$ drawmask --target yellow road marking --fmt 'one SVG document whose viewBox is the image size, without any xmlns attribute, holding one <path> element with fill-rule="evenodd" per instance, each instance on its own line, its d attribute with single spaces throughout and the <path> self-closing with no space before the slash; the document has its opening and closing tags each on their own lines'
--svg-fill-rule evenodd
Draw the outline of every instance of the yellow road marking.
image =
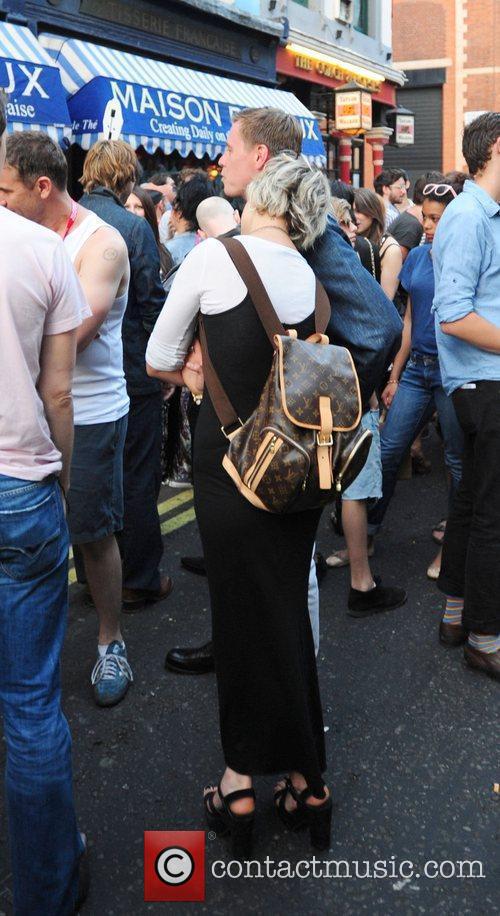
<svg viewBox="0 0 500 916">
<path fill-rule="evenodd" d="M 188 488 L 175 496 L 159 504 L 158 505 L 158 511 L 161 516 L 170 512 L 175 508 L 193 499 L 193 488 Z"/>
<path fill-rule="evenodd" d="M 195 511 L 193 507 L 177 515 L 176 515 L 161 524 L 161 533 L 166 534 L 176 530 L 181 527 L 191 522 L 195 519 Z"/>
</svg>

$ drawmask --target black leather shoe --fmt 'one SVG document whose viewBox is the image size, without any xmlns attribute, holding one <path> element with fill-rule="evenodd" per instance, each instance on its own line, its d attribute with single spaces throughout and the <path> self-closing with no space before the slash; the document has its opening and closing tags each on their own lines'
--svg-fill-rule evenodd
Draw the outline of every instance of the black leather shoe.
<svg viewBox="0 0 500 916">
<path fill-rule="evenodd" d="M 439 640 L 441 644 L 450 647 L 456 647 L 462 645 L 467 639 L 467 632 L 461 624 L 452 624 L 446 623 L 443 619 L 440 621 L 439 632 Z"/>
<path fill-rule="evenodd" d="M 165 661 L 165 665 L 166 669 L 177 673 L 198 674 L 210 672 L 215 669 L 212 642 L 210 641 L 200 647 L 192 648 L 174 648 L 168 652 Z"/>
<path fill-rule="evenodd" d="M 205 561 L 204 557 L 191 557 L 182 557 L 180 561 L 182 567 L 189 571 L 199 575 L 206 576 L 206 570 Z"/>
<path fill-rule="evenodd" d="M 348 602 L 348 615 L 359 618 L 364 617 L 387 610 L 399 607 L 405 603 L 407 599 L 407 592 L 401 588 L 395 587 L 383 587 L 380 577 L 374 577 L 375 587 L 367 592 L 362 591 L 351 588 L 349 593 Z"/>
</svg>

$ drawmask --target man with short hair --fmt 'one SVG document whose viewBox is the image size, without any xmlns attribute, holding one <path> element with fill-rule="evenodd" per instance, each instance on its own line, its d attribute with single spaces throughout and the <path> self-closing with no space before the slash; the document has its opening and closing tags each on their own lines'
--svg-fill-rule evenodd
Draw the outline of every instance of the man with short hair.
<svg viewBox="0 0 500 916">
<path fill-rule="evenodd" d="M 333 217 L 328 220 L 326 232 L 305 255 L 315 274 L 325 287 L 332 305 L 332 313 L 327 333 L 333 343 L 346 346 L 351 352 L 357 369 L 364 412 L 368 409 L 370 397 L 379 384 L 390 360 L 397 350 L 401 337 L 402 323 L 393 305 L 383 292 L 380 286 L 365 269 Z M 302 130 L 296 118 L 280 110 L 271 108 L 242 109 L 233 116 L 233 124 L 227 138 L 226 150 L 220 160 L 225 194 L 229 197 L 245 197 L 247 186 L 272 157 L 287 149 L 300 156 L 302 144 Z M 189 673 L 200 673 L 213 667 L 212 644 L 208 643 L 198 648 L 174 648 L 167 655 L 166 666 Z M 310 580 L 309 607 L 313 607 L 316 601 L 314 583 Z"/>
<path fill-rule="evenodd" d="M 381 198 L 384 204 L 386 214 L 385 229 L 387 232 L 391 225 L 400 215 L 400 213 L 395 204 L 401 203 L 406 195 L 406 184 L 404 171 L 400 169 L 393 168 L 384 170 L 374 179 L 374 190 Z"/>
<path fill-rule="evenodd" d="M 84 890 L 78 888 L 80 864 L 85 845 L 77 829 L 72 786 L 71 741 L 68 725 L 61 709 L 60 656 L 65 633 L 68 604 L 68 535 L 63 500 L 69 485 L 73 437 L 72 380 L 78 334 L 89 311 L 71 263 L 58 236 L 0 207 L 0 692 L 7 757 L 6 788 L 15 913 L 32 916 L 71 914 L 83 902 Z M 0 92 L 0 173 L 4 165 L 6 120 L 5 101 Z"/>
<path fill-rule="evenodd" d="M 72 544 L 81 552 L 86 577 L 99 620 L 98 655 L 91 677 L 96 704 L 103 706 L 114 705 L 125 696 L 132 678 L 120 626 L 122 591 L 121 561 L 115 535 L 123 525 L 123 454 L 129 405 L 123 370 L 121 327 L 126 304 L 130 273 L 126 248 L 119 234 L 88 210 L 73 201 L 68 194 L 66 160 L 58 145 L 42 132 L 27 132 L 10 135 L 7 144 L 6 164 L 0 176 L 0 204 L 56 232 L 62 239 L 79 277 L 92 313 L 78 331 L 77 358 L 73 382 L 75 433 L 71 487 L 68 496 L 70 511 L 68 519 Z"/>
<path fill-rule="evenodd" d="M 124 511 L 123 528 L 119 536 L 123 570 L 123 611 L 134 612 L 168 597 L 173 587 L 172 578 L 160 573 L 163 545 L 157 505 L 161 482 L 162 389 L 159 381 L 148 377 L 145 370 L 145 353 L 149 336 L 165 301 L 165 294 L 160 278 L 160 263 L 158 249 L 152 230 L 147 221 L 127 211 L 124 205 L 138 177 L 139 166 L 135 152 L 129 144 L 121 140 L 101 140 L 86 155 L 81 182 L 85 191 L 80 203 L 118 231 L 126 244 L 130 265 L 130 283 L 122 327 L 124 372 L 130 404 L 124 453 L 123 472 Z"/>
<path fill-rule="evenodd" d="M 423 225 L 422 206 L 424 198 L 423 191 L 426 186 L 431 183 L 441 183 L 446 180 L 440 172 L 430 171 L 425 173 L 416 180 L 413 195 L 413 203 L 392 222 L 390 233 L 400 246 L 404 262 L 410 250 L 420 245 L 423 237 Z"/>
<path fill-rule="evenodd" d="M 201 201 L 196 210 L 196 220 L 199 227 L 198 234 L 201 239 L 214 238 L 229 233 L 234 234 L 237 230 L 239 226 L 239 219 L 235 218 L 237 212 L 225 198 L 214 196 Z"/>
<path fill-rule="evenodd" d="M 464 436 L 464 447 L 462 476 L 446 526 L 438 587 L 446 596 L 446 609 L 440 625 L 440 641 L 449 646 L 464 644 L 465 661 L 474 669 L 500 681 L 500 467 L 498 446 L 500 439 L 500 112 L 487 112 L 474 120 L 464 130 L 462 150 L 474 181 L 465 181 L 463 192 L 446 207 L 438 226 L 433 246 L 433 258 L 436 281 L 434 305 L 438 349 L 443 385 L 452 399 Z"/>
</svg>

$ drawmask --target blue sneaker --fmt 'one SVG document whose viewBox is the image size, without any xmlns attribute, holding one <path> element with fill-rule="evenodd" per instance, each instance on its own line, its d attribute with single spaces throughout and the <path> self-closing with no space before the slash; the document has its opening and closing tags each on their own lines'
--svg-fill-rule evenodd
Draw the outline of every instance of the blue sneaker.
<svg viewBox="0 0 500 916">
<path fill-rule="evenodd" d="M 123 699 L 133 679 L 133 675 L 127 659 L 126 646 L 115 639 L 108 646 L 105 656 L 99 656 L 92 672 L 91 679 L 95 700 L 98 706 L 113 706 Z"/>
</svg>

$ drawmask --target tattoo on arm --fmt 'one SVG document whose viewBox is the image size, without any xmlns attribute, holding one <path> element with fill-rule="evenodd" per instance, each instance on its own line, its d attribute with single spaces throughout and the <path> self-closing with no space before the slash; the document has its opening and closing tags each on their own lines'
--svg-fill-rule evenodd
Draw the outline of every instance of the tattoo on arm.
<svg viewBox="0 0 500 916">
<path fill-rule="evenodd" d="M 108 261 L 113 261 L 117 259 L 118 255 L 118 250 L 114 248 L 108 248 L 104 250 L 103 254 L 103 258 Z"/>
</svg>

